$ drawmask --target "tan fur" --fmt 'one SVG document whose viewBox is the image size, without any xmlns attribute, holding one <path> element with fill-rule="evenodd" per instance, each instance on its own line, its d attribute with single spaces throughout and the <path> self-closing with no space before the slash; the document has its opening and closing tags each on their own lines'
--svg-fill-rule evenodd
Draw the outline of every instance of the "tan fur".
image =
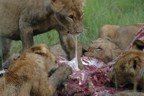
<svg viewBox="0 0 144 96">
<path fill-rule="evenodd" d="M 83 16 L 83 6 L 84 0 L 22 0 L 24 1 L 16 0 L 11 1 L 9 0 L 1 0 L 0 3 L 0 35 L 4 37 L 9 38 L 13 40 L 22 40 L 22 44 L 24 49 L 28 48 L 33 45 L 34 41 L 33 40 L 33 35 L 35 35 L 43 33 L 48 31 L 52 29 L 56 29 L 58 31 L 62 47 L 66 52 L 70 59 L 74 57 L 74 52 L 75 48 L 70 46 L 73 46 L 74 41 L 71 37 L 69 42 L 69 39 L 68 34 L 77 34 L 83 31 L 83 22 L 82 24 Z"/>
<path fill-rule="evenodd" d="M 0 94 L 2 95 L 4 88 L 4 82 L 3 84 L 4 81 L 2 77 L 0 77 Z"/>
<path fill-rule="evenodd" d="M 106 39 L 111 41 L 111 37 L 112 39 L 115 35 L 115 31 L 116 32 L 119 27 L 120 29 L 120 26 L 116 25 L 107 25 L 109 24 L 102 26 L 101 30 L 100 31 L 100 36 L 99 37 Z"/>
<path fill-rule="evenodd" d="M 135 35 L 139 30 L 140 29 L 144 26 L 144 24 L 135 24 L 131 25 L 122 26 L 112 25 L 104 25 L 101 30 L 100 35 L 101 38 L 104 38 L 109 40 L 114 43 L 121 49 L 126 49 L 127 47 L 130 43 L 134 37 Z"/>
<path fill-rule="evenodd" d="M 100 38 L 96 39 L 98 40 L 93 41 L 92 45 L 91 43 L 88 50 L 89 51 L 85 53 L 86 56 L 93 57 L 100 59 L 106 63 L 110 62 L 112 60 L 121 53 L 121 50 L 113 43 L 108 40 Z"/>
<path fill-rule="evenodd" d="M 21 55 L 14 63 L 15 64 L 10 65 L 10 66 L 7 73 L 5 74 L 3 78 L 4 78 L 4 90 L 3 95 L 6 96 L 53 96 L 54 93 L 56 89 L 49 83 L 48 76 L 47 72 L 52 68 L 56 66 L 55 63 L 55 59 L 54 55 L 50 52 L 47 46 L 43 44 L 39 45 L 32 46 L 31 48 L 30 48 L 24 51 Z"/>
<path fill-rule="evenodd" d="M 57 44 L 50 46 L 50 51 L 56 56 L 62 56 L 66 58 L 67 57 L 66 54 L 62 48 L 60 44 Z"/>
<path fill-rule="evenodd" d="M 142 88 L 144 87 L 143 85 L 144 83 L 144 53 L 140 51 L 131 51 L 129 52 L 128 52 L 119 59 L 114 66 L 113 71 L 111 73 L 110 78 L 112 82 L 118 85 L 118 88 L 120 85 L 124 85 L 130 83 L 131 83 L 135 85 L 135 87 L 138 86 Z"/>
</svg>

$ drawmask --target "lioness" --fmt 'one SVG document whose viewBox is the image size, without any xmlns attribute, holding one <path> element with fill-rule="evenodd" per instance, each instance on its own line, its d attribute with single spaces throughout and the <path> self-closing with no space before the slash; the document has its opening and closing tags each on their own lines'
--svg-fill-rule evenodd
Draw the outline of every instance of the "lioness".
<svg viewBox="0 0 144 96">
<path fill-rule="evenodd" d="M 42 44 L 40 45 L 36 45 L 24 51 L 20 56 L 20 57 L 15 60 L 14 64 L 10 65 L 10 66 L 8 69 L 8 70 L 3 77 L 4 83 L 4 87 L 3 96 L 53 96 L 57 87 L 61 82 L 67 78 L 67 77 L 71 72 L 69 66 L 65 68 L 62 68 L 62 67 L 57 71 L 50 77 L 48 77 L 48 73 L 47 72 L 51 70 L 51 68 L 55 67 L 56 66 L 55 61 L 56 61 L 55 56 L 51 53 L 46 45 Z"/>
<path fill-rule="evenodd" d="M 110 62 L 112 60 L 121 53 L 121 50 L 117 47 L 119 46 L 117 46 L 113 43 L 106 39 L 99 38 L 96 40 L 92 42 L 94 43 L 90 44 L 90 45 L 87 51 L 88 52 L 83 53 L 87 56 L 90 57 L 94 57 L 100 59 L 106 63 Z"/>
<path fill-rule="evenodd" d="M 12 0 L 14 1 L 8 0 L 1 0 L 0 3 L 0 36 L 8 38 L 14 40 L 22 40 L 23 49 L 29 48 L 29 47 L 33 45 L 33 36 L 42 33 L 46 32 L 52 29 L 56 29 L 58 31 L 60 39 L 61 45 L 68 55 L 69 60 L 70 59 L 74 57 L 74 49 L 75 51 L 73 36 L 68 34 L 75 34 L 79 33 L 83 31 L 83 26 L 82 22 L 83 18 L 83 6 L 84 0 L 21 0 L 23 1 L 17 0 Z"/>
<path fill-rule="evenodd" d="M 144 53 L 140 51 L 130 51 L 126 53 L 120 58 L 119 59 L 114 66 L 114 67 L 110 75 L 110 77 L 111 81 L 119 87 L 121 87 L 127 84 L 134 84 L 134 88 L 136 88 L 138 86 L 140 88 L 144 88 L 143 84 L 144 86 Z"/>
<path fill-rule="evenodd" d="M 104 25 L 101 29 L 100 35 L 99 37 L 110 40 L 110 41 L 114 43 L 121 49 L 126 49 L 134 37 L 137 32 L 144 26 L 144 24 L 135 24 L 131 25 L 124 26 L 110 25 Z"/>
</svg>

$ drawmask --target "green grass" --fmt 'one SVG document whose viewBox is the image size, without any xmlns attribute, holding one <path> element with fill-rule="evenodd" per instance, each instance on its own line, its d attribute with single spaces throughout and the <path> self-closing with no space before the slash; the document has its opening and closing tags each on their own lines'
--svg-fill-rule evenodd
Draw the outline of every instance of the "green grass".
<svg viewBox="0 0 144 96">
<path fill-rule="evenodd" d="M 99 31 L 102 26 L 106 24 L 124 25 L 125 25 L 137 23 L 143 23 L 144 21 L 144 4 L 143 0 L 86 0 L 85 9 L 84 7 L 85 13 L 84 21 L 85 31 L 80 35 L 79 40 L 80 41 L 85 43 L 89 43 L 93 40 L 97 38 Z M 35 37 L 35 42 L 36 44 L 41 43 L 45 43 L 49 45 L 51 45 L 59 42 L 58 36 L 57 32 L 48 32 L 48 33 L 36 36 Z M 17 43 L 13 42 L 11 50 L 11 52 L 15 52 L 18 51 L 20 46 L 21 46 L 20 43 Z"/>
<path fill-rule="evenodd" d="M 124 25 L 137 23 L 141 23 L 144 22 L 144 3 L 142 0 L 87 0 L 85 8 L 85 15 L 84 24 L 87 31 L 86 40 L 87 41 L 89 42 L 94 39 L 97 38 L 98 33 L 101 27 L 106 24 Z"/>
</svg>

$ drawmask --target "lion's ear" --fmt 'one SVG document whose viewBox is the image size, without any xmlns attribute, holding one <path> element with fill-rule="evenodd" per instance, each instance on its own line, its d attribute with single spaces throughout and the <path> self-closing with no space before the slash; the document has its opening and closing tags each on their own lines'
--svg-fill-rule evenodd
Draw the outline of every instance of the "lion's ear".
<svg viewBox="0 0 144 96">
<path fill-rule="evenodd" d="M 48 49 L 46 45 L 42 44 L 41 45 L 33 46 L 31 49 L 31 51 L 35 53 L 35 54 L 44 55 L 42 56 L 47 56 L 48 54 Z"/>
<path fill-rule="evenodd" d="M 52 9 L 56 12 L 60 12 L 62 10 L 64 6 L 63 0 L 51 0 L 52 5 Z"/>
<path fill-rule="evenodd" d="M 129 63 L 132 69 L 133 68 L 135 71 L 140 64 L 141 62 L 141 60 L 139 56 L 135 56 L 137 57 L 132 58 Z"/>
<path fill-rule="evenodd" d="M 144 42 L 140 40 L 135 40 L 133 44 L 133 48 L 135 49 L 142 50 L 144 49 Z"/>
</svg>

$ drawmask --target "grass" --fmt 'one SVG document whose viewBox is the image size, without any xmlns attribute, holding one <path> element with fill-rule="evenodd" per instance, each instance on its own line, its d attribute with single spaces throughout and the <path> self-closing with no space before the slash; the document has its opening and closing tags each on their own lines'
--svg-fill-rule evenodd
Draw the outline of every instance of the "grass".
<svg viewBox="0 0 144 96">
<path fill-rule="evenodd" d="M 85 43 L 89 43 L 93 40 L 97 38 L 99 31 L 102 26 L 106 24 L 123 25 L 133 24 L 138 23 L 143 23 L 144 21 L 144 5 L 143 0 L 86 0 L 85 9 L 84 7 L 85 13 L 84 21 L 85 31 L 80 35 L 79 40 L 80 41 Z M 36 44 L 41 43 L 47 43 L 45 44 L 51 45 L 59 42 L 58 36 L 57 32 L 49 32 L 44 34 L 36 36 L 35 37 L 35 42 Z M 11 52 L 15 52 L 19 51 L 21 44 L 20 42 L 13 42 L 11 50 Z"/>
<path fill-rule="evenodd" d="M 137 23 L 141 23 L 144 22 L 144 17 L 143 19 L 144 11 L 143 13 L 144 8 L 144 4 L 142 0 L 87 0 L 85 8 L 85 15 L 84 24 L 87 31 L 86 41 L 90 42 L 92 40 L 96 38 L 97 38 L 98 33 L 101 27 L 106 24 L 124 25 Z"/>
</svg>

